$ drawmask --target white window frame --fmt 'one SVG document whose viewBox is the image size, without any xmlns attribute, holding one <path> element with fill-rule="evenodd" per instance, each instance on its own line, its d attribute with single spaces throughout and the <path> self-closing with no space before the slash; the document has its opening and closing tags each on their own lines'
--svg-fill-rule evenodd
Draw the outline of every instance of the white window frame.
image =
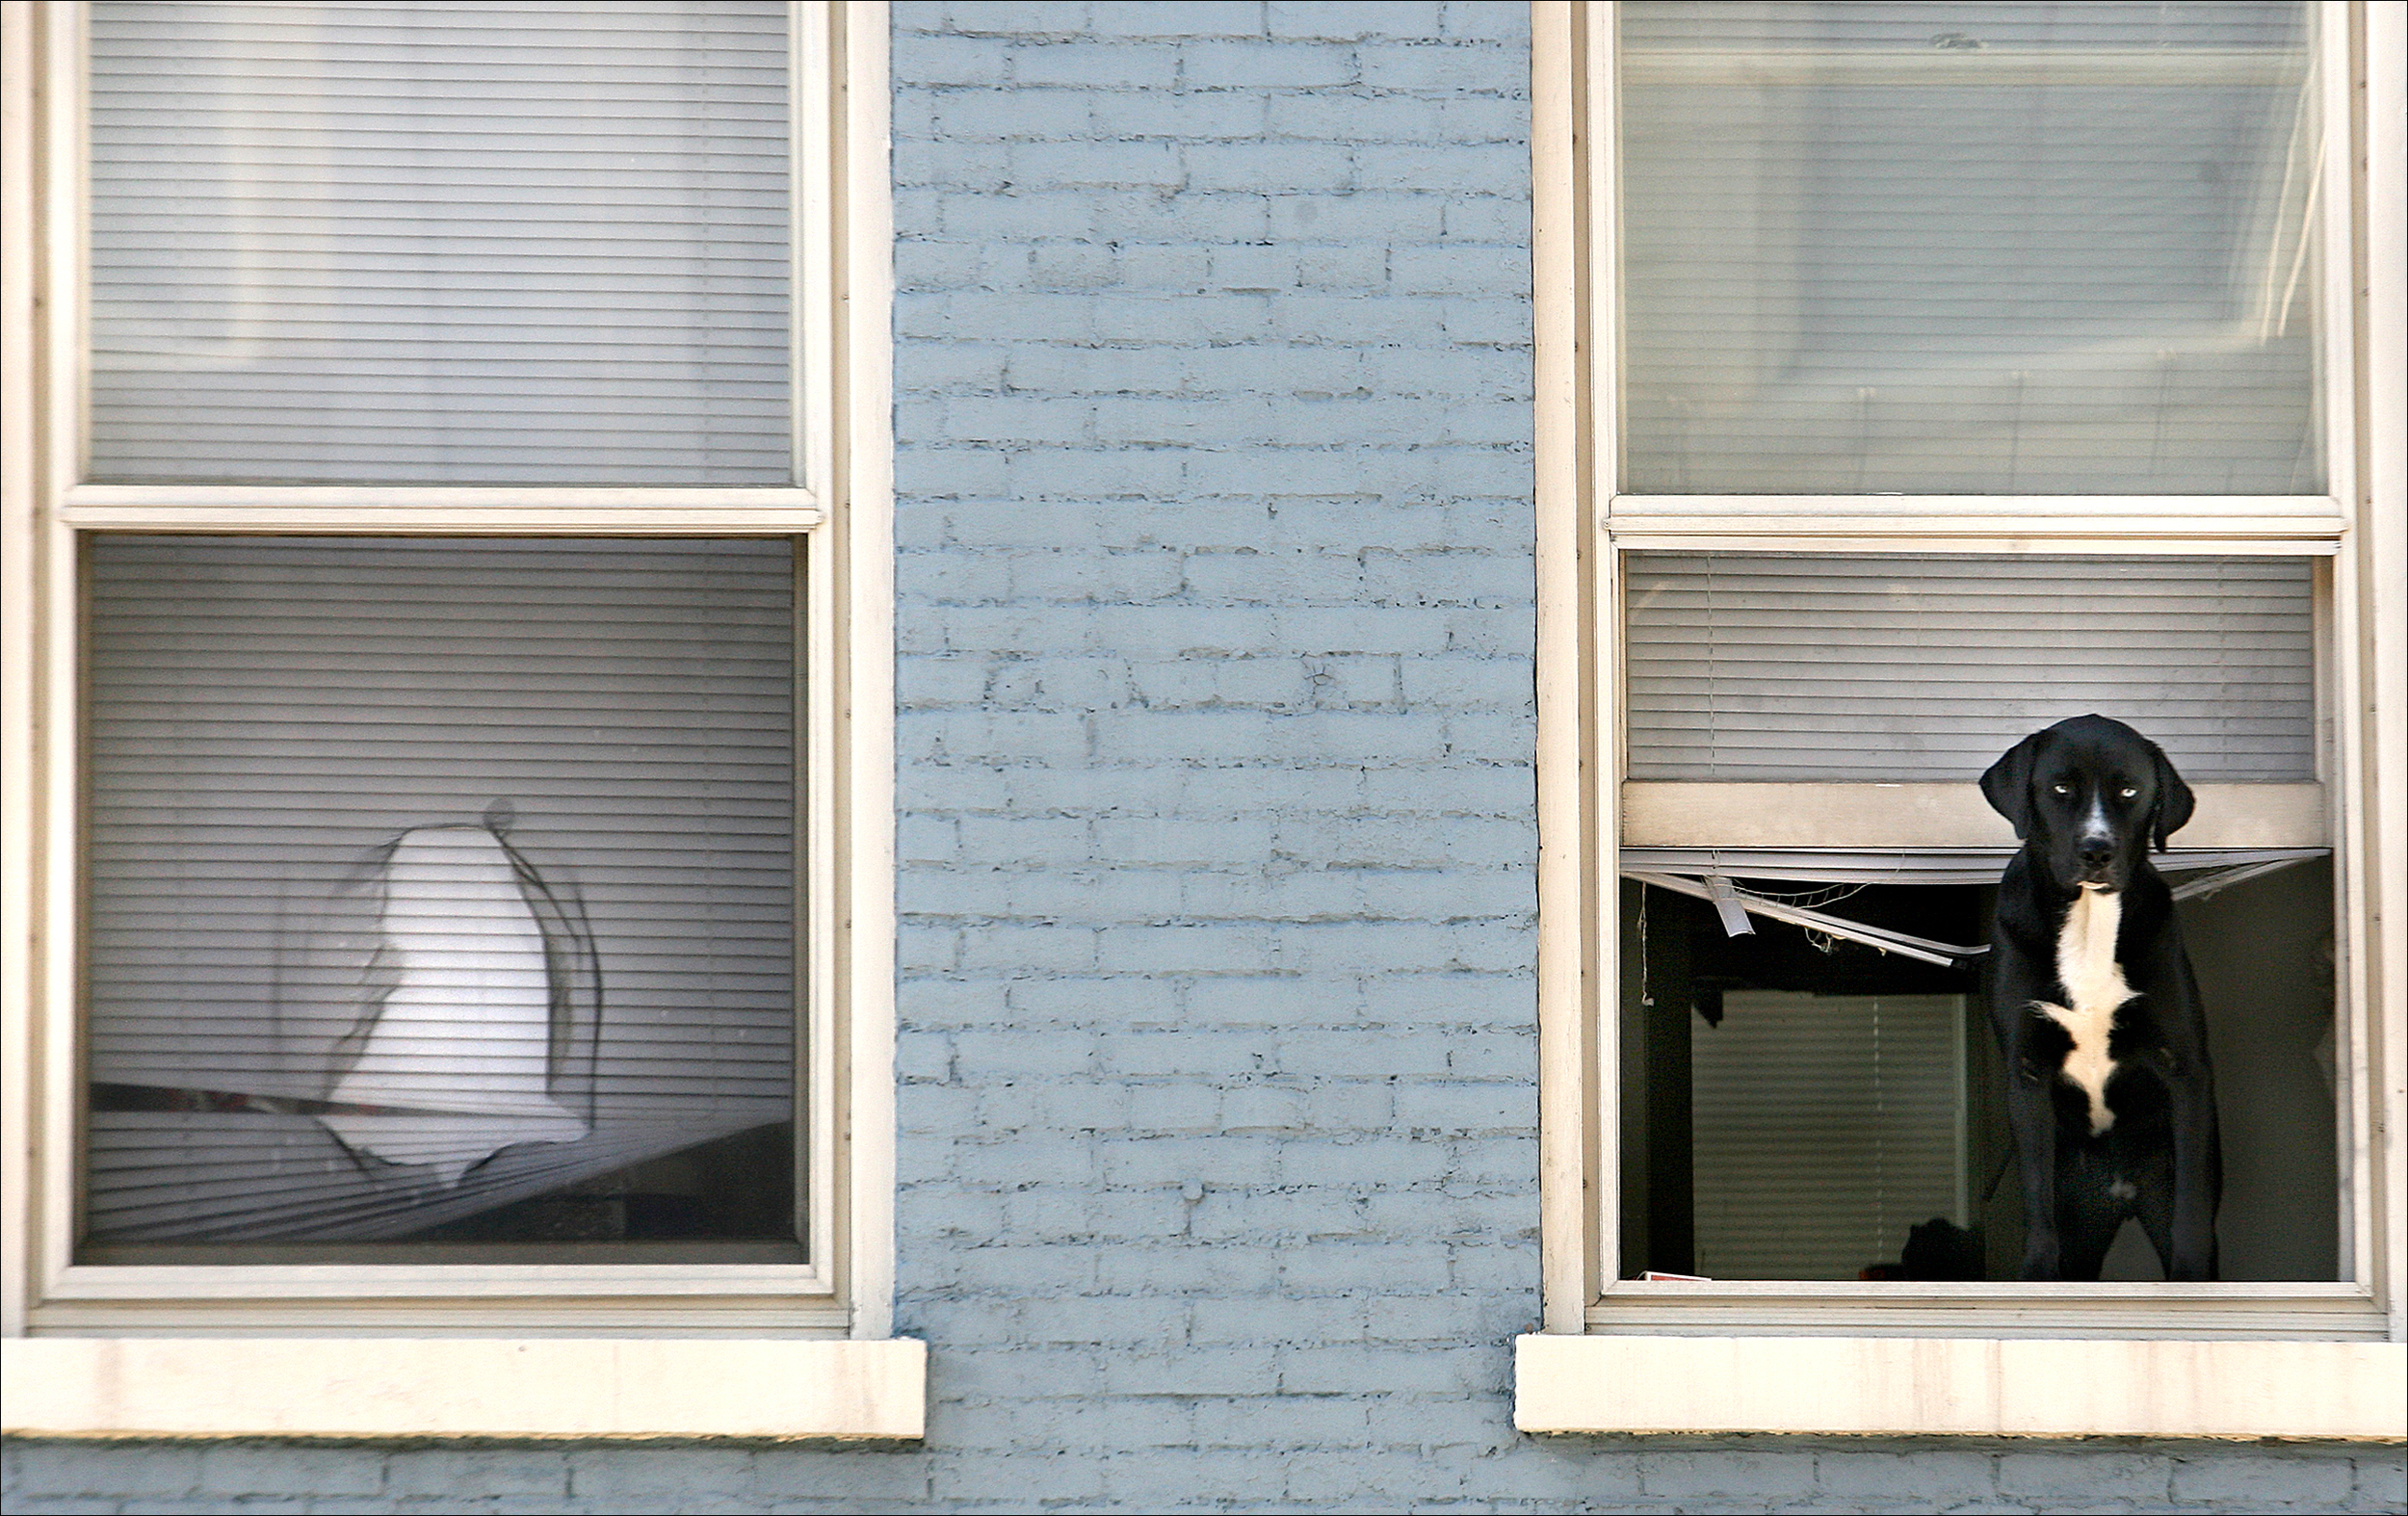
<svg viewBox="0 0 2408 1516">
<path fill-rule="evenodd" d="M 2402 438 L 2403 292 L 2402 7 L 2320 0 L 2317 63 L 2327 122 L 2323 206 L 2324 308 L 2329 493 L 2311 497 L 1648 496 L 1618 493 L 1614 14 L 1606 0 L 1533 0 L 1538 516 L 1542 1329 L 1519 1343 L 1516 1423 L 1531 1431 L 1778 1431 L 2397 1437 L 2408 1421 L 2408 1250 L 2402 1135 L 2408 1132 L 2408 721 L 2398 694 L 2408 684 L 2408 438 Z M 2338 1001 L 2346 1079 L 2343 1254 L 2350 1282 L 2334 1284 L 1673 1283 L 1618 1280 L 1616 1064 L 1620 848 L 1625 845 L 2012 845 L 1971 786 L 1632 784 L 1622 778 L 1619 584 L 1622 555 L 1642 551 L 2303 554 L 2318 559 L 2323 765 L 2316 784 L 2246 786 L 2247 809 L 2196 846 L 2331 845 L 2337 852 Z"/>
<path fill-rule="evenodd" d="M 692 488 L 114 485 L 87 484 L 86 100 L 88 13 L 82 0 L 1 5 L 6 200 L 0 203 L 0 1338 L 7 1339 L 9 1428 L 39 1431 L 626 1433 L 914 1436 L 921 1421 L 920 1344 L 892 1340 L 894 1163 L 891 270 L 887 6 L 792 0 L 795 477 L 786 487 Z M 95 1267 L 72 1261 L 79 1089 L 78 560 L 84 537 L 126 532 L 394 536 L 792 536 L 802 562 L 801 931 L 803 1265 Z M 480 1398 L 459 1388 L 473 1379 L 514 1388 Z M 297 1359 L 276 1338 L 316 1338 Z"/>
</svg>

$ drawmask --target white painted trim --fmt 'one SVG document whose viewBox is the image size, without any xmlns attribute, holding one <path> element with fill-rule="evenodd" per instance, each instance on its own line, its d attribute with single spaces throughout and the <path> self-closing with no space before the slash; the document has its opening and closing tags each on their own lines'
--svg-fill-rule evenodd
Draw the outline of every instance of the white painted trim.
<svg viewBox="0 0 2408 1516">
<path fill-rule="evenodd" d="M 2352 949 L 2364 976 L 2369 1035 L 2351 1051 L 2352 1073 L 2369 1092 L 2345 1136 L 2369 1171 L 2358 1191 L 2367 1201 L 2355 1220 L 2357 1252 L 2388 1316 L 2392 1340 L 2408 1341 L 2408 6 L 2384 4 L 2363 7 L 2365 170 L 2357 183 L 2361 301 L 2356 311 L 2361 356 L 2361 528 L 2352 545 L 2365 595 L 2359 616 L 2361 684 L 2352 693 L 2366 801 L 2362 920 Z"/>
<path fill-rule="evenodd" d="M 2012 847 L 2017 842 L 2011 827 L 1971 783 L 1877 783 L 1626 781 L 1620 788 L 1621 842 L 1632 847 L 1923 848 Z M 2183 848 L 2282 848 L 2329 846 L 2332 840 L 2325 786 L 2310 783 L 2196 784 L 2197 811 L 2175 840 Z"/>
<path fill-rule="evenodd" d="M 76 1007 L 81 1004 L 82 855 L 77 771 L 81 725 L 81 667 L 74 635 L 60 635 L 80 618 L 76 536 L 57 519 L 55 506 L 85 472 L 89 447 L 89 6 L 82 0 L 52 0 L 42 6 L 42 54 L 34 64 L 43 106 L 43 202 L 36 208 L 35 224 L 44 241 L 42 286 L 46 314 L 34 358 L 42 385 L 35 400 L 43 427 L 42 478 L 31 523 L 40 571 L 34 656 L 39 665 L 32 799 L 39 842 L 33 886 L 39 893 L 36 1060 L 34 1225 L 27 1242 L 35 1260 L 34 1294 L 67 1265 L 78 1202 L 65 1162 L 82 1105 Z"/>
<path fill-rule="evenodd" d="M 892 373 L 893 236 L 891 144 L 890 10 L 884 0 L 857 0 L 828 8 L 841 33 L 843 70 L 838 85 L 845 196 L 838 227 L 843 267 L 835 369 L 847 379 L 839 467 L 844 505 L 841 538 L 845 624 L 842 836 L 835 855 L 844 872 L 838 902 L 846 927 L 838 987 L 844 1002 L 847 1163 L 845 1255 L 856 1338 L 882 1339 L 892 1332 L 895 1252 L 896 1141 L 894 582 Z"/>
<path fill-rule="evenodd" d="M 286 1338 L 45 1339 L 0 1344 L 0 1429 L 13 1434 L 178 1437 L 299 1436 L 697 1437 L 918 1439 L 925 1431 L 926 1345 L 908 1338 L 871 1342 L 788 1340 Z"/>
<path fill-rule="evenodd" d="M 890 193 L 885 6 L 794 0 L 798 132 L 797 336 L 810 479 L 778 488 L 110 485 L 79 483 L 83 432 L 83 4 L 4 5 L 7 216 L 0 232 L 0 368 L 6 371 L 0 484 L 0 1335 L 319 1333 L 692 1333 L 888 1337 L 893 1318 L 893 1036 Z M 76 546 L 80 534 L 108 531 L 260 533 L 802 536 L 810 682 L 803 719 L 813 846 L 803 867 L 805 977 L 806 1265 L 106 1268 L 71 1264 L 77 1030 Z"/>
<path fill-rule="evenodd" d="M 838 252 L 833 236 L 822 234 L 838 213 L 835 197 L 838 145 L 829 94 L 837 82 L 836 25 L 808 0 L 789 0 L 789 200 L 795 281 L 789 334 L 791 371 L 798 379 L 789 414 L 794 481 L 824 499 L 834 474 L 833 431 L 840 399 L 835 387 L 817 380 L 836 372 L 833 331 Z"/>
<path fill-rule="evenodd" d="M 64 506 L 54 514 L 59 525 L 80 532 L 385 535 L 777 536 L 808 534 L 824 523 L 824 513 L 813 505 L 761 506 L 488 507 L 484 505 L 317 507 L 307 506 Z"/>
<path fill-rule="evenodd" d="M 1582 1005 L 1587 792 L 1581 749 L 1583 738 L 1580 588 L 1585 513 L 1579 468 L 1584 379 L 1570 344 L 1550 343 L 1536 352 L 1536 428 L 1540 459 L 1536 484 L 1538 923 L 1541 1190 L 1577 1192 L 1583 1187 L 1586 1147 L 1580 1137 L 1587 1106 Z M 1580 248 L 1571 226 L 1580 169 L 1571 128 L 1577 100 L 1573 9 L 1568 0 L 1537 0 L 1532 9 L 1533 103 L 1532 163 L 1534 194 L 1546 213 L 1534 221 L 1532 268 L 1535 319 L 1539 330 L 1567 330 L 1579 319 L 1574 270 Z M 1541 1242 L 1544 1324 L 1552 1332 L 1582 1331 L 1587 1238 L 1577 1214 L 1559 1207 L 1542 1212 Z"/>
<path fill-rule="evenodd" d="M 42 0 L 41 55 L 34 62 L 43 117 L 40 174 L 44 201 L 36 208 L 34 225 L 43 239 L 45 315 L 40 359 L 43 392 L 39 398 L 45 432 L 43 462 L 48 503 L 86 476 L 89 452 L 90 290 L 87 274 L 89 237 L 89 7 L 84 0 Z"/>
<path fill-rule="evenodd" d="M 1650 85 L 1788 87 L 1810 85 L 1860 88 L 1895 86 L 2080 88 L 2083 86 L 2217 87 L 2298 83 L 2300 65 L 2247 48 L 2104 48 L 2092 50 L 1985 47 L 1966 50 L 1801 50 L 1758 55 L 1704 49 L 1651 49 L 1634 60 L 1633 77 Z"/>
<path fill-rule="evenodd" d="M 1728 550 L 1857 552 L 2217 554 L 2333 556 L 2344 525 L 2339 516 L 2292 519 L 2262 517 L 2200 518 L 2189 522 L 2168 517 L 2105 517 L 2079 521 L 2038 516 L 1911 517 L 1670 514 L 1653 517 L 1613 516 L 1600 522 L 1601 530 L 1619 547 L 1637 550 Z"/>
<path fill-rule="evenodd" d="M 1881 1337 L 1921 1335 L 2130 1340 L 2382 1341 L 2386 1324 L 2365 1286 L 2347 1283 L 1982 1282 L 1617 1280 L 1588 1314 L 1588 1327 L 1601 1334 L 1658 1335 L 1668 1328 L 1667 1310 L 1676 1308 L 1680 1332 L 1707 1336 L 1761 1335 Z M 1967 1334 L 1964 1323 L 1979 1312 L 1981 1332 Z"/>
<path fill-rule="evenodd" d="M 2321 123 L 2316 166 L 2317 258 L 2311 274 L 2317 280 L 2311 305 L 2322 338 L 2318 359 L 2327 490 L 2345 519 L 2353 524 L 2359 517 L 2360 334 L 2356 328 L 2358 254 L 2353 223 L 2360 193 L 2356 158 L 2359 128 L 2353 118 L 2358 73 L 2354 31 L 2362 28 L 2367 8 L 2362 1 L 2311 5 L 2312 84 Z"/>
<path fill-rule="evenodd" d="M 1531 1336 L 1516 1339 L 1515 1425 L 1522 1431 L 1570 1433 L 1761 1432 L 1891 1435 L 2095 1436 L 2396 1440 L 2408 1429 L 2408 1346 L 2395 1343 L 1921 1338 Z"/>
<path fill-rule="evenodd" d="M 35 214 L 39 167 L 36 139 L 41 105 L 37 90 L 43 13 L 32 6 L 0 4 L 0 1338 L 23 1333 L 30 1290 L 35 1174 L 32 1162 L 38 1049 L 34 988 L 39 979 L 39 915 L 36 713 L 40 706 L 36 631 L 40 622 L 38 510 L 42 479 L 35 356 L 40 350 L 38 296 L 41 252 Z"/>
<path fill-rule="evenodd" d="M 544 509 L 570 510 L 638 508 L 657 510 L 707 508 L 728 510 L 750 507 L 791 511 L 815 508 L 819 497 L 801 487 L 476 486 L 307 485 L 303 486 L 75 484 L 66 487 L 60 505 L 68 510 L 100 508 L 206 510 L 231 509 L 373 510 L 446 508 L 457 511 L 500 509 Z"/>
<path fill-rule="evenodd" d="M 1590 1178 L 1577 1200 L 1590 1257 L 1580 1277 L 1584 1296 L 1594 1301 L 1620 1270 L 1619 1215 L 1623 1181 L 1620 1142 L 1620 835 L 1613 809 L 1627 768 L 1624 640 L 1618 635 L 1622 555 L 1615 551 L 1588 551 L 1583 584 L 1585 739 L 1581 752 L 1588 778 L 1584 847 L 1592 870 L 1583 920 L 1588 971 L 1579 1007 L 1584 1031 L 1581 1077 L 1589 1093 L 1583 1137 Z M 1623 360 L 1619 193 L 1618 32 L 1610 7 L 1580 6 L 1584 90 L 1581 127 L 1589 143 L 1578 211 L 1589 238 L 1581 271 L 1585 295 L 1579 335 L 1589 357 L 1586 383 L 1591 458 L 1584 469 L 1592 500 L 1608 501 L 1620 486 L 1625 461 L 1619 379 Z"/>
<path fill-rule="evenodd" d="M 1664 517 L 1731 520 L 1735 531 L 1765 518 L 1795 521 L 1803 529 L 1826 520 L 1887 522 L 1891 530 L 1975 529 L 2005 517 L 2048 523 L 2063 535 L 2097 535 L 2101 522 L 2131 521 L 2161 533 L 2171 525 L 2215 531 L 2231 521 L 2264 520 L 2294 533 L 2340 529 L 2344 513 L 2343 503 L 2334 496 L 2297 496 L 1779 495 L 1655 495 L 1618 493 L 1610 499 L 1608 518 L 1616 529 L 1636 528 L 1644 519 Z"/>
<path fill-rule="evenodd" d="M 811 1265 L 748 1264 L 697 1267 L 671 1265 L 396 1265 L 70 1266 L 46 1283 L 45 1301 L 230 1300 L 495 1299 L 538 1294 L 552 1299 L 769 1295 L 789 1298 L 829 1295 L 834 1288 L 825 1271 Z"/>
<path fill-rule="evenodd" d="M 838 985 L 843 913 L 833 888 L 845 723 L 837 673 L 847 634 L 836 586 L 843 573 L 848 533 L 842 524 L 806 544 L 798 579 L 800 686 L 798 702 L 808 774 L 798 818 L 800 846 L 797 947 L 807 971 L 798 1010 L 798 1043 L 804 1054 L 796 1091 L 798 1131 L 805 1135 L 798 1221 L 810 1257 L 841 1269 L 845 1117 L 845 1092 L 835 1031 L 843 1013 Z M 792 328 L 798 359 L 795 431 L 802 482 L 845 516 L 837 461 L 828 432 L 841 398 L 822 379 L 837 375 L 833 332 L 838 236 L 831 156 L 838 150 L 834 102 L 837 20 L 826 7 L 790 3 L 795 227 L 798 280 Z"/>
</svg>

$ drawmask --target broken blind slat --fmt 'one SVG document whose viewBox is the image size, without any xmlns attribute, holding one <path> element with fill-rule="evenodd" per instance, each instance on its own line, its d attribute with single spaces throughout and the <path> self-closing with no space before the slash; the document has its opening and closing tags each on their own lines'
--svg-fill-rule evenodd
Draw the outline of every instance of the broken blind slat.
<svg viewBox="0 0 2408 1516">
<path fill-rule="evenodd" d="M 96 4 L 92 18 L 92 477 L 116 482 L 788 485 L 796 475 L 791 450 L 788 38 L 783 5 L 689 2 L 614 5 Z"/>
<path fill-rule="evenodd" d="M 2191 781 L 2304 781 L 2316 776 L 2312 563 L 2303 558 L 1715 554 L 1632 554 L 1626 598 L 1629 777 L 1639 780 L 1972 781 L 2022 736 L 2068 717 L 2096 713 L 2126 721 L 2160 744 Z"/>
<path fill-rule="evenodd" d="M 93 1085 L 87 1213 L 94 1242 L 352 1240 L 403 1236 L 694 1143 L 792 1119 L 795 1064 L 794 559 L 786 540 L 351 539 L 103 536 L 91 545 L 89 1072 Z"/>
<path fill-rule="evenodd" d="M 2312 9 L 2301 4 L 1633 3 L 1619 6 L 1626 489 L 1641 493 L 2320 494 L 2324 485 L 2316 401 L 2319 120 L 2311 65 Z"/>
</svg>

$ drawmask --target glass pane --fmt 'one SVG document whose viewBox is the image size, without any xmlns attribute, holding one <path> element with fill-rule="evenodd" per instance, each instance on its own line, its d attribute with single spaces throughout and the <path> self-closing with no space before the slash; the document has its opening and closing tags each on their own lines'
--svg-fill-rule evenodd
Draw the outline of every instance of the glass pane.
<svg viewBox="0 0 2408 1516">
<path fill-rule="evenodd" d="M 106 481 L 752 484 L 790 484 L 788 43 L 783 5 L 672 1 L 605 6 L 99 3 L 92 13 L 92 477 Z"/>
<path fill-rule="evenodd" d="M 412 1243 L 411 1257 L 637 1257 L 710 1243 L 759 1259 L 798 1257 L 795 1220 L 794 559 L 788 540 L 363 539 L 101 536 L 90 546 L 89 1026 L 85 1256 L 95 1261 L 371 1256 Z"/>
<path fill-rule="evenodd" d="M 2318 493 L 2324 488 L 2316 403 L 2316 156 L 2319 151 L 2305 4 L 1635 3 L 1620 7 L 1627 490 L 1643 493 Z"/>
<path fill-rule="evenodd" d="M 2313 565 L 2307 558 L 1639 553 L 1628 558 L 1626 630 L 1629 777 L 1649 780 L 1972 781 L 2019 739 L 2065 718 L 2096 712 L 2128 722 L 2159 744 L 2193 782 L 2302 781 L 2316 776 Z"/>
</svg>

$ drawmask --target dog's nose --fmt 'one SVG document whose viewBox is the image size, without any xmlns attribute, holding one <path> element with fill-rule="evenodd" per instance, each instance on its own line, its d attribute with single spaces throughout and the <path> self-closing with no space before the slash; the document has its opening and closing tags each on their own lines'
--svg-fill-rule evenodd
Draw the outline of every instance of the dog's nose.
<svg viewBox="0 0 2408 1516">
<path fill-rule="evenodd" d="M 2109 861 L 2112 855 L 2112 839 L 2105 837 L 2084 837 L 2079 841 L 2077 849 L 2078 857 L 2084 865 L 2100 865 Z"/>
</svg>

